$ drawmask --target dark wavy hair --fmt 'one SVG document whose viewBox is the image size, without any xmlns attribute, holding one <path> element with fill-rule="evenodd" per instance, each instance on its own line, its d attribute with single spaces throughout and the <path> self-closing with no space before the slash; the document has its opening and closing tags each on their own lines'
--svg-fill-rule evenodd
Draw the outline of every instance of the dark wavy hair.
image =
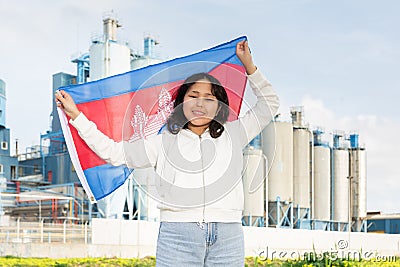
<svg viewBox="0 0 400 267">
<path fill-rule="evenodd" d="M 184 114 L 182 106 L 183 101 L 186 94 L 188 90 L 192 85 L 201 80 L 208 80 L 211 84 L 211 93 L 215 96 L 218 101 L 218 112 L 209 125 L 209 129 L 211 137 L 217 138 L 223 133 L 224 129 L 223 124 L 227 121 L 229 114 L 229 102 L 227 94 L 225 89 L 217 79 L 211 75 L 207 73 L 197 73 L 187 78 L 175 93 L 174 96 L 175 100 L 174 105 L 174 109 L 167 121 L 167 130 L 173 134 L 177 134 L 180 130 L 188 128 L 188 121 Z"/>
</svg>

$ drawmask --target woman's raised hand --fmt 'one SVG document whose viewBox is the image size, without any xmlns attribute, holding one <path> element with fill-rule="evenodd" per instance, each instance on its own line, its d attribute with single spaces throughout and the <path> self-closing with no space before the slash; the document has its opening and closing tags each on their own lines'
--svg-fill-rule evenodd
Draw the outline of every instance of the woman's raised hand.
<svg viewBox="0 0 400 267">
<path fill-rule="evenodd" d="M 256 71 L 257 68 L 255 66 L 253 62 L 252 55 L 251 55 L 247 40 L 243 40 L 243 41 L 238 42 L 236 46 L 236 54 L 244 66 L 246 70 L 247 74 L 251 75 L 252 74 Z"/>
<path fill-rule="evenodd" d="M 61 108 L 73 121 L 80 113 L 80 112 L 71 96 L 66 92 L 63 90 L 58 90 L 60 91 L 56 91 L 55 98 L 56 104 L 57 102 L 57 107 Z"/>
</svg>

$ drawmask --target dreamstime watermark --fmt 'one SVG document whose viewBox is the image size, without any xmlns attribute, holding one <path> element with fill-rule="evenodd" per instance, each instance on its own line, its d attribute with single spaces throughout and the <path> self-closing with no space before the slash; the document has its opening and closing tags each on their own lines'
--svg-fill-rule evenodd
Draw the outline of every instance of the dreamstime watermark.
<svg viewBox="0 0 400 267">
<path fill-rule="evenodd" d="M 273 249 L 266 247 L 257 251 L 257 255 L 259 259 L 263 261 L 270 260 L 281 260 L 285 261 L 290 260 L 303 260 L 311 262 L 327 260 L 333 261 L 338 260 L 360 261 L 383 262 L 396 262 L 396 256 L 392 255 L 382 255 L 377 252 L 370 251 L 358 250 L 349 249 L 349 244 L 347 240 L 339 240 L 336 244 L 337 249 L 331 249 L 324 251 L 310 251 L 288 250 L 281 250 Z"/>
</svg>

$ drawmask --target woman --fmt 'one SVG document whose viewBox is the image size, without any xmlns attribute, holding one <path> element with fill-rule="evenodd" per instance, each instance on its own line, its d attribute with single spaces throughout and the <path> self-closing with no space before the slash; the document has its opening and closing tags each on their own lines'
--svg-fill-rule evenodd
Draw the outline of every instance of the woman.
<svg viewBox="0 0 400 267">
<path fill-rule="evenodd" d="M 254 65 L 247 41 L 240 41 L 236 47 L 236 54 L 244 66 L 253 91 L 257 97 L 257 104 L 240 119 L 227 123 L 229 113 L 228 98 L 225 90 L 215 78 L 207 74 L 197 74 L 188 78 L 178 90 L 174 104 L 174 110 L 167 122 L 167 130 L 159 135 L 131 143 L 123 142 L 116 143 L 100 132 L 94 123 L 89 121 L 78 109 L 70 95 L 63 91 L 55 95 L 59 105 L 71 119 L 70 122 L 93 151 L 110 164 L 117 165 L 125 165 L 131 168 L 143 168 L 153 166 L 157 175 L 156 182 L 159 196 L 160 226 L 157 244 L 156 266 L 244 266 L 244 242 L 241 221 L 244 202 L 241 175 L 243 167 L 243 148 L 271 121 L 279 106 L 279 101 L 269 82 Z"/>
</svg>

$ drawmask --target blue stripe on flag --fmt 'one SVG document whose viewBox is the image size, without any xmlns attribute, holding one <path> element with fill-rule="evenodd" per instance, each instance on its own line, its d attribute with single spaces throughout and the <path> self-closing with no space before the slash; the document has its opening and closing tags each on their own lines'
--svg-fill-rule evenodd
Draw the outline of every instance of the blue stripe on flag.
<svg viewBox="0 0 400 267">
<path fill-rule="evenodd" d="M 109 164 L 102 165 L 91 168 L 84 170 L 84 174 L 92 192 L 96 200 L 103 198 L 110 194 L 118 188 L 125 182 L 132 170 L 124 166 L 113 166 Z"/>
<path fill-rule="evenodd" d="M 232 49 L 235 49 L 237 42 L 247 38 L 243 36 L 231 41 L 217 46 L 210 49 L 204 50 L 195 54 L 152 65 L 125 73 L 95 81 L 78 85 L 74 85 L 61 88 L 69 93 L 73 98 L 77 104 L 98 100 L 136 91 L 163 84 L 183 80 L 194 73 L 205 72 L 209 72 L 222 63 L 227 63 L 231 64 L 242 65 L 236 55 L 232 55 Z"/>
</svg>

